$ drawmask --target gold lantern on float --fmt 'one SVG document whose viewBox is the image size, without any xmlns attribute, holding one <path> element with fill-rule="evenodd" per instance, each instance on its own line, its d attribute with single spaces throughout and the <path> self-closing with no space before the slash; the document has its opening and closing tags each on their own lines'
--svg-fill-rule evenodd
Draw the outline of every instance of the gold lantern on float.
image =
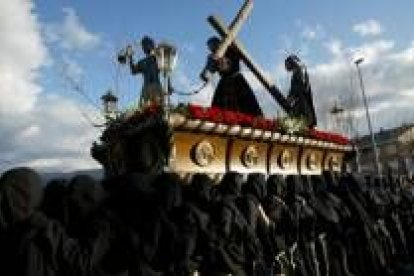
<svg viewBox="0 0 414 276">
<path fill-rule="evenodd" d="M 177 59 L 177 51 L 175 47 L 170 44 L 163 42 L 158 45 L 155 50 L 155 54 L 157 62 L 158 67 L 163 77 L 163 83 L 164 93 L 162 103 L 163 101 L 163 108 L 166 115 L 168 114 L 168 110 L 170 105 L 170 99 L 169 97 L 171 92 L 171 74 L 176 65 Z"/>
<path fill-rule="evenodd" d="M 108 90 L 106 94 L 104 94 L 101 98 L 103 105 L 103 110 L 104 116 L 107 122 L 115 118 L 117 114 L 118 110 L 117 104 L 118 100 L 118 98 L 113 94 L 111 90 Z"/>
</svg>

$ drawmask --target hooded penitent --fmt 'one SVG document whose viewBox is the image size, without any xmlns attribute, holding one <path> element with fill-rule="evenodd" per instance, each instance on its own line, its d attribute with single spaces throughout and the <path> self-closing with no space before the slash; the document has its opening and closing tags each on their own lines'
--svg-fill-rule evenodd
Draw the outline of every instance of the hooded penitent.
<svg viewBox="0 0 414 276">
<path fill-rule="evenodd" d="M 42 212 L 49 218 L 54 219 L 58 221 L 63 224 L 66 221 L 65 216 L 64 208 L 62 203 L 65 199 L 67 194 L 67 184 L 65 179 L 54 179 L 48 183 L 44 189 L 44 194 L 43 201 L 41 207 Z"/>
<path fill-rule="evenodd" d="M 241 191 L 243 182 L 243 175 L 239 173 L 235 172 L 228 172 L 230 173 L 226 173 L 221 181 L 219 188 L 222 196 L 225 197 L 238 197 L 241 195 Z"/>
<path fill-rule="evenodd" d="M 40 176 L 33 170 L 26 168 L 16 168 L 5 172 L 0 179 L 0 224 L 1 230 L 4 230 L 11 225 L 26 220 L 35 210 L 41 203 L 43 193 Z"/>
<path fill-rule="evenodd" d="M 5 172 L 0 179 L 0 219 L 1 223 L 0 244 L 1 275 L 45 276 L 63 275 L 63 271 L 70 275 L 83 275 L 91 272 L 92 266 L 93 252 L 99 252 L 99 243 L 93 243 L 91 251 L 85 251 L 80 248 L 76 241 L 67 237 L 59 224 L 49 220 L 36 210 L 42 200 L 42 187 L 39 175 L 33 170 L 26 168 L 16 168 Z"/>
<path fill-rule="evenodd" d="M 90 222 L 90 218 L 100 205 L 104 197 L 104 192 L 101 185 L 91 177 L 86 175 L 77 175 L 69 182 L 68 193 L 66 202 L 67 227 L 68 233 L 72 236 L 80 238 L 84 235 L 85 229 L 87 232 L 88 225 Z"/>
</svg>

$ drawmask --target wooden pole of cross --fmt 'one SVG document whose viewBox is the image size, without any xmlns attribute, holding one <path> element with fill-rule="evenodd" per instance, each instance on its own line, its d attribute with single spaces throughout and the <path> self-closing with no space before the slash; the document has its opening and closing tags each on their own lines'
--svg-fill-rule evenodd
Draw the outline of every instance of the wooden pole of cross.
<svg viewBox="0 0 414 276">
<path fill-rule="evenodd" d="M 213 58 L 217 60 L 218 59 L 222 58 L 230 45 L 232 44 L 241 28 L 243 24 L 247 19 L 252 10 L 253 6 L 253 0 L 246 0 L 245 2 L 229 27 L 226 35 L 216 51 L 213 56 Z"/>
</svg>

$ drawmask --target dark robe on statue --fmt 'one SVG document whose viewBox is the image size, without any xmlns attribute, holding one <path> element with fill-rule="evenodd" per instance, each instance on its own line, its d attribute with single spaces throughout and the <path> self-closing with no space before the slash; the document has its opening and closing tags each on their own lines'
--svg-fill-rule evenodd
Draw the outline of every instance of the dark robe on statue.
<svg viewBox="0 0 414 276">
<path fill-rule="evenodd" d="M 313 101 L 312 96 L 312 92 L 311 88 L 308 74 L 306 71 L 306 69 L 301 66 L 293 71 L 293 74 L 291 80 L 291 85 L 289 93 L 287 99 L 291 106 L 290 114 L 291 116 L 305 119 L 307 126 L 312 127 L 317 126 L 317 121 Z"/>
<path fill-rule="evenodd" d="M 212 107 L 217 107 L 222 109 L 240 112 L 256 116 L 262 116 L 262 112 L 255 96 L 251 88 L 244 77 L 240 72 L 240 56 L 236 49 L 230 47 L 225 54 L 224 61 L 226 64 L 225 69 L 219 70 L 213 61 L 209 63 L 213 65 L 210 68 L 211 71 L 218 71 L 221 77 L 215 91 L 212 103 Z"/>
</svg>

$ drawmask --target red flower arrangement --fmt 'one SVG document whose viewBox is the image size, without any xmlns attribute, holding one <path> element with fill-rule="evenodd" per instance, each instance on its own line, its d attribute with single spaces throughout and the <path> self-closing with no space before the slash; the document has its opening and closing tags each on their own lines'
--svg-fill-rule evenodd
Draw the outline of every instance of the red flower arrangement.
<svg viewBox="0 0 414 276">
<path fill-rule="evenodd" d="M 281 131 L 283 127 L 277 120 L 273 120 L 233 111 L 225 110 L 215 107 L 206 107 L 190 104 L 187 106 L 181 106 L 180 109 L 175 110 L 192 119 L 196 119 L 203 120 L 230 125 L 239 125 L 245 127 L 252 127 L 258 129 L 277 131 Z M 313 128 L 306 131 L 308 137 L 319 140 L 330 142 L 341 145 L 349 145 L 351 140 L 339 134 L 318 130 Z M 158 114 L 161 109 L 161 105 L 153 104 L 146 107 L 142 110 L 138 111 L 128 118 L 129 123 L 139 122 L 144 118 Z"/>
<path fill-rule="evenodd" d="M 193 118 L 202 119 L 207 119 L 207 113 L 205 108 L 200 106 L 192 105 L 190 104 L 188 107 L 188 112 L 189 112 L 191 117 Z"/>
<path fill-rule="evenodd" d="M 140 110 L 135 111 L 127 120 L 129 124 L 135 124 L 140 122 L 145 118 L 149 117 L 156 114 L 160 112 L 161 108 L 162 107 L 158 104 L 151 104 Z"/>
<path fill-rule="evenodd" d="M 246 114 L 238 112 L 233 111 L 225 110 L 215 107 L 207 108 L 195 105 L 190 104 L 188 107 L 189 114 L 192 119 L 208 120 L 217 123 L 222 123 L 230 125 L 237 125 L 246 126 L 268 130 L 276 130 L 277 124 L 275 120 L 266 119 L 261 117 L 256 117 Z"/>
<path fill-rule="evenodd" d="M 348 145 L 350 144 L 350 140 L 346 137 L 339 134 L 332 133 L 324 131 L 314 129 L 310 129 L 309 132 L 310 137 L 316 139 L 331 142 L 342 145 Z"/>
<path fill-rule="evenodd" d="M 190 104 L 188 107 L 188 111 L 190 118 L 195 119 L 206 120 L 211 121 L 217 123 L 222 123 L 230 125 L 238 125 L 250 127 L 267 130 L 277 130 L 279 126 L 276 120 L 272 120 L 260 117 L 256 117 L 246 114 L 238 112 L 233 111 L 225 110 L 215 107 L 204 107 L 196 105 Z M 349 139 L 339 134 L 332 133 L 324 131 L 313 129 L 309 129 L 308 132 L 309 137 L 320 140 L 325 141 L 331 142 L 342 145 L 349 145 L 350 143 Z"/>
</svg>

